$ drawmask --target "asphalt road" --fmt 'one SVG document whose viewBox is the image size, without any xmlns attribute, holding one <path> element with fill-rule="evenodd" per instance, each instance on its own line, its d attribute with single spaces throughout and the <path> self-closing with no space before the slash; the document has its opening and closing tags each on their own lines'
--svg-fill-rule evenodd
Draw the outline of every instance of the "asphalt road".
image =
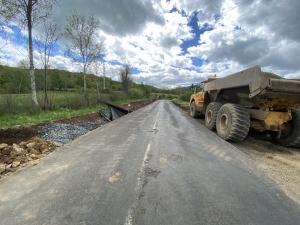
<svg viewBox="0 0 300 225">
<path fill-rule="evenodd" d="M 0 182 L 0 225 L 27 224 L 92 224 L 115 225 L 147 224 L 155 225 L 168 224 L 172 225 L 221 224 L 254 224 L 300 224 L 300 206 L 285 196 L 276 183 L 261 171 L 246 155 L 205 128 L 171 103 L 163 100 L 156 102 L 95 130 L 71 142 L 48 156 L 37 165 Z"/>
</svg>

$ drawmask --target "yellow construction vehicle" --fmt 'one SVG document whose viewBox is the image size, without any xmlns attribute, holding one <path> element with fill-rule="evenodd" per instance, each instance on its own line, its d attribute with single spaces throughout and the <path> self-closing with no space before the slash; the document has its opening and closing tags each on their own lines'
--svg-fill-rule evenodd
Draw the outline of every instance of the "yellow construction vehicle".
<svg viewBox="0 0 300 225">
<path fill-rule="evenodd" d="M 205 115 L 205 124 L 208 129 L 213 130 L 217 130 L 218 135 L 225 140 L 234 141 L 243 140 L 247 135 L 250 127 L 261 132 L 268 130 L 273 140 L 285 146 L 296 147 L 300 147 L 300 109 L 296 109 L 300 104 L 300 81 L 296 80 L 280 79 L 274 79 L 262 75 L 259 65 L 222 78 L 211 78 L 201 83 L 202 91 L 193 94 L 190 99 L 190 114 L 193 118 L 199 115 Z"/>
</svg>

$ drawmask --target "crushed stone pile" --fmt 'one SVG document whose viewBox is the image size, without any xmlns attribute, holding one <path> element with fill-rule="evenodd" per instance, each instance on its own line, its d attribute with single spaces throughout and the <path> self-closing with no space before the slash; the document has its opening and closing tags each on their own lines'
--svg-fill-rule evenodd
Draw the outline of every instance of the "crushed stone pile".
<svg viewBox="0 0 300 225">
<path fill-rule="evenodd" d="M 92 122 L 76 124 L 63 124 L 57 123 L 43 126 L 39 127 L 39 131 L 45 134 L 44 135 L 40 137 L 47 141 L 54 142 L 58 142 L 64 144 L 65 144 L 75 139 L 80 136 L 85 134 L 90 131 L 95 129 L 105 124 L 106 122 L 101 121 L 103 122 Z"/>
</svg>

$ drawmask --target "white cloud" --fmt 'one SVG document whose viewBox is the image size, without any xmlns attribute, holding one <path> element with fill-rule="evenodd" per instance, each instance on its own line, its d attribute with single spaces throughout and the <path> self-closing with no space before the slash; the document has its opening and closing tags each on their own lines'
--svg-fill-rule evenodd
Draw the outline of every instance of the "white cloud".
<svg viewBox="0 0 300 225">
<path fill-rule="evenodd" d="M 8 34 L 12 34 L 13 32 L 13 30 L 9 27 L 5 25 L 2 25 L 4 26 L 0 26 L 2 27 L 0 28 L 2 32 L 4 32 Z"/>
<path fill-rule="evenodd" d="M 99 33 L 99 41 L 104 41 L 106 50 L 105 55 L 107 75 L 113 79 L 117 79 L 120 68 L 118 64 L 128 62 L 141 73 L 133 75 L 136 82 L 145 82 L 152 85 L 170 87 L 189 82 L 195 83 L 215 74 L 221 77 L 255 65 L 261 65 L 264 70 L 273 72 L 287 78 L 299 78 L 300 60 L 297 53 L 300 48 L 300 1 L 288 0 L 284 1 L 278 0 L 252 0 L 247 2 L 232 0 L 173 0 L 168 2 L 164 0 L 150 0 L 138 1 L 134 0 L 114 1 L 99 0 L 95 1 L 63 0 L 63 5 L 55 10 L 54 18 L 63 28 L 66 24 L 66 16 L 71 15 L 73 9 L 87 15 L 92 11 L 101 22 Z M 58 42 L 61 48 L 57 56 L 53 57 L 53 66 L 72 71 L 79 71 L 79 67 L 73 64 L 64 56 L 63 51 L 68 40 L 63 38 Z M 16 50 L 16 45 L 10 43 L 0 50 L 0 57 L 4 58 L 9 60 L 10 66 L 27 56 L 17 53 L 21 50 L 26 53 L 26 49 L 20 47 Z M 197 37 L 193 34 L 193 30 L 188 24 L 189 20 L 180 13 L 190 15 L 197 10 L 198 28 L 210 28 Z M 188 48 L 186 53 L 179 45 L 194 38 L 199 38 L 198 44 Z M 38 35 L 42 30 L 42 26 L 37 26 L 33 33 Z M 194 58 L 205 60 L 202 64 L 194 64 Z M 7 29 L 7 34 L 11 33 L 12 29 Z M 178 10 L 169 11 L 173 7 Z M 27 32 L 21 31 L 26 36 Z"/>
</svg>

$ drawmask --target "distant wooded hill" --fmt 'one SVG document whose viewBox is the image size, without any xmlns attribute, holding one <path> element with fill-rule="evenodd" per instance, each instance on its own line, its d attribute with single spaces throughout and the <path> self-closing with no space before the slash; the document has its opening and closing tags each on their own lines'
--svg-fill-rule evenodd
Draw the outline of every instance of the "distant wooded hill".
<svg viewBox="0 0 300 225">
<path fill-rule="evenodd" d="M 31 88 L 30 83 L 30 76 L 29 69 L 25 69 L 6 66 L 0 65 L 0 93 L 5 94 L 30 93 Z M 76 91 L 81 92 L 83 89 L 83 73 L 75 73 L 63 70 L 53 69 L 49 69 L 47 73 L 47 90 L 64 91 Z M 99 77 L 92 74 L 87 74 L 87 89 L 90 91 L 99 91 L 103 93 L 117 91 L 122 91 L 121 83 L 119 81 L 115 81 L 108 77 L 105 78 L 105 90 L 103 84 L 103 77 Z M 133 82 L 131 86 L 132 90 L 137 89 L 143 90 L 146 94 L 163 92 L 164 91 L 169 91 L 161 89 L 148 85 L 142 84 L 138 84 Z M 40 69 L 35 69 L 36 91 L 40 91 L 44 89 L 44 71 Z"/>
</svg>

